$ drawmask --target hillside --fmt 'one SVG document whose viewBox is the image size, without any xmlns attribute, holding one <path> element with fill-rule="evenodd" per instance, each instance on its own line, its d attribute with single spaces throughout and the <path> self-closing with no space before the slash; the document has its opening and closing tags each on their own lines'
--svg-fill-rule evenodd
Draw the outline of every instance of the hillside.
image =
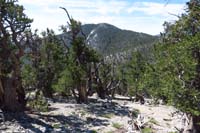
<svg viewBox="0 0 200 133">
<path fill-rule="evenodd" d="M 136 32 L 127 30 L 123 30 L 116 27 L 112 25 L 105 23 L 102 23 L 98 24 L 86 24 L 82 26 L 82 30 L 85 35 L 86 35 L 87 39 L 87 43 L 95 49 L 101 54 L 105 56 L 110 55 L 114 55 L 117 53 L 126 53 L 137 49 L 143 51 L 143 53 L 149 53 L 145 51 L 147 50 L 148 51 L 149 49 L 156 40 L 157 42 L 158 36 L 154 36 L 143 33 Z M 62 35 L 62 38 L 63 36 L 66 42 L 67 36 L 68 35 Z"/>
</svg>

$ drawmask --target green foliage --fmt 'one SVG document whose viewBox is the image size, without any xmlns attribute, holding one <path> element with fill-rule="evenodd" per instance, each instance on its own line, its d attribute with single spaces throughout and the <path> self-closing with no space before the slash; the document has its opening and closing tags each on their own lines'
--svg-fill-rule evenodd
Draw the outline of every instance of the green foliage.
<svg viewBox="0 0 200 133">
<path fill-rule="evenodd" d="M 62 124 L 56 123 L 54 125 L 53 123 L 53 128 L 58 129 L 62 126 L 60 125 Z"/>
<path fill-rule="evenodd" d="M 30 88 L 34 86 L 35 86 L 36 78 L 36 70 L 34 69 L 33 68 L 30 64 L 24 64 L 22 71 L 23 86 L 26 88 Z"/>
<path fill-rule="evenodd" d="M 57 37 L 52 30 L 47 29 L 47 32 L 43 32 L 42 34 L 43 36 L 43 40 L 40 53 L 41 56 L 39 68 L 39 71 L 41 71 L 43 83 L 44 86 L 43 87 L 48 89 L 52 92 L 54 88 L 52 87 L 57 86 L 57 91 L 58 90 L 64 88 L 58 88 L 59 87 L 58 83 L 60 80 L 60 76 L 66 66 L 66 58 L 65 49 L 63 45 L 61 45 L 61 43 L 59 39 Z"/>
<path fill-rule="evenodd" d="M 73 93 L 77 101 L 77 102 L 81 103 L 82 102 L 87 102 L 87 90 L 86 88 L 89 69 L 89 65 L 92 63 L 100 61 L 99 60 L 98 54 L 86 44 L 86 38 L 83 37 L 85 36 L 81 34 L 81 23 L 75 20 L 68 15 L 70 23 L 69 24 L 69 30 L 70 34 L 69 38 L 71 38 L 70 43 L 71 43 L 67 54 L 67 66 L 62 74 L 62 75 L 60 82 L 63 81 L 65 81 L 69 83 L 68 85 L 74 90 L 77 89 L 79 98 L 76 98 L 76 95 Z M 63 76 L 68 76 L 69 74 L 71 79 L 64 77 Z M 68 14 L 67 10 L 63 8 L 67 13 Z M 64 27 L 64 29 L 64 34 L 66 31 Z"/>
<path fill-rule="evenodd" d="M 40 94 L 35 94 L 37 95 L 35 99 L 28 101 L 27 106 L 32 108 L 33 109 L 37 110 L 38 111 L 47 112 L 48 110 L 48 104 L 42 93 L 38 93 Z"/>
<path fill-rule="evenodd" d="M 132 58 L 128 65 L 127 70 L 127 79 L 129 86 L 129 95 L 133 96 L 134 95 L 137 93 L 142 92 L 145 88 L 144 83 L 143 85 L 143 80 L 144 74 L 146 70 L 146 59 L 142 56 L 140 52 L 136 51 L 138 52 L 133 53 Z"/>
<path fill-rule="evenodd" d="M 117 123 L 112 123 L 112 126 L 115 128 L 119 129 L 123 126 L 121 124 Z"/>
<path fill-rule="evenodd" d="M 42 90 L 45 95 L 45 96 L 50 97 L 55 90 L 63 89 L 64 88 L 59 88 L 58 82 L 60 82 L 60 76 L 66 66 L 66 52 L 63 45 L 62 45 L 60 41 L 52 30 L 47 29 L 47 31 L 42 33 L 43 38 L 38 38 L 40 37 L 36 34 L 38 33 L 32 34 L 31 32 L 27 32 L 27 42 L 29 43 L 30 49 L 28 49 L 26 55 L 23 59 L 23 63 L 22 76 L 24 87 L 28 88 L 37 89 L 35 88 Z M 48 96 L 46 92 L 48 92 Z"/>
<path fill-rule="evenodd" d="M 13 0 L 9 1 L 5 0 L 1 0 L 0 3 L 0 13 L 1 17 L 0 21 L 1 25 L 0 32 L 0 59 L 1 65 L 0 63 L 1 72 L 1 76 L 10 77 L 11 77 L 11 73 L 13 70 L 16 64 L 13 63 L 15 63 L 13 57 L 12 58 L 10 54 L 7 53 L 16 53 L 15 56 L 20 50 L 24 50 L 20 41 L 18 40 L 23 40 L 24 36 L 25 30 L 29 30 L 30 24 L 31 24 L 33 20 L 28 18 L 24 12 L 24 10 L 23 6 L 17 4 L 16 1 Z M 20 55 L 18 60 L 20 60 L 22 56 L 21 57 Z"/>
<path fill-rule="evenodd" d="M 143 92 L 152 96 L 156 99 L 161 99 L 165 102 L 169 104 L 173 105 L 180 110 L 187 113 L 193 116 L 200 116 L 200 93 L 199 89 L 200 83 L 200 51 L 200 28 L 199 30 L 200 24 L 199 8 L 200 2 L 198 1 L 192 0 L 187 3 L 188 7 L 187 12 L 179 17 L 179 20 L 173 23 L 165 23 L 165 32 L 161 34 L 161 39 L 159 43 L 155 45 L 154 49 L 153 60 L 145 60 L 140 54 L 136 53 L 133 54 L 132 59 L 128 65 L 128 69 L 126 73 L 129 87 L 129 94 L 133 95 L 138 92 Z"/>
<path fill-rule="evenodd" d="M 163 95 L 168 99 L 168 102 L 172 102 L 174 104 L 179 108 L 187 112 L 193 112 L 193 113 L 198 110 L 198 103 L 194 103 L 199 101 L 199 91 L 193 85 L 192 87 L 191 82 L 194 80 L 197 74 L 198 59 L 197 61 L 193 56 L 194 52 L 193 49 L 195 49 L 199 47 L 199 35 L 192 37 L 186 39 L 179 43 L 176 43 L 176 45 L 165 45 L 161 46 L 161 48 L 165 47 L 163 51 L 158 54 L 162 54 L 165 53 L 165 56 L 160 56 L 157 60 L 157 67 L 160 73 L 159 76 L 161 83 L 163 89 L 161 90 Z M 184 103 L 179 101 L 184 100 Z M 187 97 L 191 97 L 188 100 Z M 185 100 L 186 98 L 187 100 L 186 102 Z M 192 110 L 190 109 L 193 108 Z"/>
<path fill-rule="evenodd" d="M 104 117 L 109 119 L 113 117 L 115 115 L 112 113 L 109 113 L 101 115 L 101 117 Z"/>
<path fill-rule="evenodd" d="M 151 79 L 146 82 L 150 85 L 151 94 L 157 97 L 162 99 L 168 103 L 170 103 L 181 110 L 190 114 L 198 116 L 200 115 L 200 98 L 199 83 L 200 85 L 199 77 L 200 55 L 199 57 L 200 41 L 199 26 L 200 26 L 199 5 L 199 1 L 195 1 L 191 0 L 188 4 L 187 14 L 183 14 L 174 24 L 169 23 L 165 23 L 165 31 L 162 35 L 162 41 L 155 46 L 155 54 L 154 56 L 155 60 L 150 66 L 150 68 L 147 73 L 149 79 Z"/>
<path fill-rule="evenodd" d="M 74 83 L 73 82 L 72 77 L 71 79 L 71 74 L 67 68 L 65 70 L 61 72 L 57 83 L 53 85 L 54 91 L 59 93 L 62 94 L 62 93 L 66 94 L 70 94 L 70 88 L 72 88 Z"/>
<path fill-rule="evenodd" d="M 143 129 L 142 128 L 142 133 L 153 133 L 153 130 L 151 128 L 147 128 L 147 127 Z"/>
<path fill-rule="evenodd" d="M 153 118 L 152 117 L 149 121 L 149 123 L 151 123 L 159 126 L 159 122 Z"/>
<path fill-rule="evenodd" d="M 140 110 L 136 109 L 133 109 L 130 113 L 131 116 L 129 117 L 133 118 L 137 118 L 140 113 Z"/>
<path fill-rule="evenodd" d="M 21 60 L 24 55 L 24 53 L 26 45 L 25 41 L 26 39 L 25 32 L 26 30 L 30 30 L 30 25 L 33 19 L 29 19 L 24 12 L 24 10 L 23 6 L 19 5 L 18 5 L 16 0 L 0 0 L 0 85 L 1 83 L 0 92 L 0 100 L 1 98 L 0 104 L 5 110 L 14 111 L 23 111 L 26 104 L 24 89 L 22 85 L 21 73 L 22 65 Z M 9 93 L 9 97 L 7 97 L 8 95 Z M 7 102 L 5 101 L 9 101 L 9 103 Z"/>
</svg>

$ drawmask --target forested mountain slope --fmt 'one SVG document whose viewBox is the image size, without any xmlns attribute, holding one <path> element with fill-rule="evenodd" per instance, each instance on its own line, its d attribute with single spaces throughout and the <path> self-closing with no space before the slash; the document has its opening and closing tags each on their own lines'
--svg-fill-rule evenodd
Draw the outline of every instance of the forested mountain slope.
<svg viewBox="0 0 200 133">
<path fill-rule="evenodd" d="M 111 55 L 122 52 L 129 52 L 137 49 L 141 50 L 141 48 L 143 52 L 146 53 L 145 50 L 147 50 L 151 47 L 154 42 L 158 40 L 158 36 L 154 36 L 143 33 L 136 32 L 127 30 L 123 30 L 116 27 L 112 25 L 105 23 L 102 23 L 98 24 L 86 24 L 82 26 L 82 31 L 85 35 L 87 39 L 86 39 L 88 44 L 98 51 L 101 54 L 105 56 L 107 55 Z M 60 35 L 65 39 L 66 42 L 69 42 L 66 40 L 68 35 L 64 34 Z"/>
</svg>

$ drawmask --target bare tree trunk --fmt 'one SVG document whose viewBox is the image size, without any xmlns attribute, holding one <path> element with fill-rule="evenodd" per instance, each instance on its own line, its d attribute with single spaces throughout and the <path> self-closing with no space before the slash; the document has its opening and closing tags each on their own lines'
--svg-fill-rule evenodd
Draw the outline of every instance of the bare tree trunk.
<svg viewBox="0 0 200 133">
<path fill-rule="evenodd" d="M 20 77 L 19 79 L 15 80 L 16 83 L 15 83 L 17 86 L 17 90 L 16 90 L 18 102 L 22 105 L 23 108 L 25 108 L 26 104 L 25 93 L 24 89 L 22 85 L 22 81 Z"/>
<path fill-rule="evenodd" d="M 16 90 L 15 90 L 16 92 L 16 97 L 19 103 L 21 104 L 22 108 L 25 108 L 26 104 L 25 96 L 25 92 L 23 86 L 22 86 L 21 71 L 20 60 L 18 56 L 11 52 L 11 58 L 14 62 L 13 66 L 14 70 L 13 74 L 13 78 L 14 82 L 13 80 L 14 84 L 13 82 L 14 86 L 12 86 L 16 88 Z M 15 93 L 14 91 L 13 93 Z"/>
<path fill-rule="evenodd" d="M 106 97 L 106 93 L 105 89 L 104 89 L 102 84 L 98 84 L 97 93 L 98 95 L 101 99 L 105 99 Z"/>
<path fill-rule="evenodd" d="M 13 78 L 7 78 L 3 80 L 3 85 L 5 93 L 4 94 L 4 100 L 3 109 L 7 111 L 13 111 L 11 112 L 20 111 L 24 110 L 24 105 L 20 103 L 19 102 L 17 94 L 17 91 L 15 86 L 15 82 Z"/>
<path fill-rule="evenodd" d="M 96 89 L 98 96 L 99 97 L 102 99 L 105 99 L 106 97 L 106 90 L 105 90 L 103 85 L 101 81 L 101 79 L 96 79 L 97 87 L 97 91 Z"/>
<path fill-rule="evenodd" d="M 20 63 L 19 56 L 14 53 L 10 51 L 9 55 L 7 52 L 6 56 L 11 58 L 13 64 L 12 65 L 12 69 L 11 74 L 10 72 L 11 77 L 9 77 L 6 75 L 1 75 L 0 87 L 2 91 L 1 90 L 1 94 L 2 106 L 3 110 L 15 112 L 18 111 L 23 111 L 25 108 L 26 103 L 25 96 L 25 92 L 23 86 L 22 88 L 21 72 L 21 68 Z"/>
<path fill-rule="evenodd" d="M 105 99 L 106 97 L 106 92 L 103 85 L 102 81 L 99 74 L 99 68 L 96 63 L 94 64 L 95 74 L 94 72 L 95 76 L 95 82 L 97 85 L 96 91 L 98 95 L 101 99 Z"/>
<path fill-rule="evenodd" d="M 78 92 L 79 90 L 78 97 L 79 95 L 78 99 L 78 103 L 88 103 L 87 90 L 85 84 L 86 83 L 81 83 L 78 87 Z M 82 80 L 82 82 L 83 82 L 83 81 Z"/>
<path fill-rule="evenodd" d="M 93 95 L 93 91 L 92 88 L 93 90 L 92 85 L 92 68 L 91 64 L 89 64 L 88 69 L 88 76 L 89 78 L 87 84 L 88 91 L 87 94 L 88 96 L 92 96 Z"/>
</svg>

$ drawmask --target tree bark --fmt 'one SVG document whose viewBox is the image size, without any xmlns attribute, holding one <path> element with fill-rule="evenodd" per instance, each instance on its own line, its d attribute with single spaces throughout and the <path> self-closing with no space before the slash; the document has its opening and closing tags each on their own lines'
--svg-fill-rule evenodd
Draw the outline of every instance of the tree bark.
<svg viewBox="0 0 200 133">
<path fill-rule="evenodd" d="M 15 85 L 15 80 L 12 78 L 7 78 L 3 80 L 3 85 L 5 93 L 4 94 L 4 99 L 3 110 L 14 112 L 19 111 L 23 111 L 24 109 L 24 105 L 23 103 L 21 104 L 18 99 L 19 97 L 17 95 L 17 91 Z"/>
<path fill-rule="evenodd" d="M 97 85 L 96 91 L 98 95 L 98 97 L 102 98 L 100 99 L 105 99 L 106 97 L 106 92 L 103 85 L 102 81 L 99 74 L 99 66 L 97 66 L 96 62 L 94 65 L 95 73 L 94 71 L 95 78 L 95 82 Z"/>
<path fill-rule="evenodd" d="M 78 85 L 78 92 L 79 90 L 78 97 L 78 103 L 88 103 L 87 91 L 86 88 L 85 84 L 81 83 L 82 84 Z"/>
<path fill-rule="evenodd" d="M 98 85 L 97 92 L 98 96 L 102 99 L 105 99 L 106 97 L 106 92 L 103 87 L 102 85 Z"/>
<path fill-rule="evenodd" d="M 92 80 L 92 68 L 91 64 L 89 64 L 88 69 L 88 77 L 87 86 L 88 90 L 87 94 L 88 96 L 92 96 L 93 95 L 93 91 L 92 88 L 93 90 L 92 85 L 93 81 Z"/>
<path fill-rule="evenodd" d="M 26 104 L 25 96 L 25 92 L 23 87 L 22 85 L 21 72 L 20 59 L 19 59 L 20 57 L 11 52 L 11 55 L 10 53 L 11 58 L 13 61 L 13 76 L 12 76 L 14 81 L 13 82 L 14 86 L 12 86 L 16 88 L 15 92 L 16 90 L 16 94 L 18 102 L 24 107 L 21 108 L 25 108 Z M 14 91 L 13 93 L 15 93 Z"/>
<path fill-rule="evenodd" d="M 7 76 L 9 75 L 1 75 L 0 87 L 2 91 L 1 90 L 2 109 L 6 111 L 16 112 L 17 111 L 23 111 L 25 108 L 26 102 L 25 97 L 25 93 L 24 89 L 22 85 L 21 74 L 21 69 L 19 57 L 14 53 L 11 50 L 7 56 L 12 60 L 12 70 L 10 73 L 10 77 Z M 5 74 L 4 72 L 3 74 Z"/>
<path fill-rule="evenodd" d="M 23 12 L 23 7 L 16 4 L 14 3 L 17 1 L 3 1 L 1 2 L 1 6 L 0 13 L 1 11 L 0 22 L 0 30 L 1 34 L 0 41 L 0 50 L 1 48 L 0 57 L 0 62 L 3 64 L 0 64 L 0 97 L 2 101 L 2 107 L 4 110 L 13 111 L 21 111 L 25 108 L 26 102 L 25 97 L 25 93 L 24 89 L 22 85 L 21 72 L 21 64 L 20 60 L 21 58 L 24 54 L 24 43 L 24 31 L 29 27 L 32 20 L 27 18 Z M 10 15 L 12 14 L 11 9 L 15 12 L 15 15 Z M 24 18 L 22 19 L 17 19 L 19 18 Z"/>
</svg>

